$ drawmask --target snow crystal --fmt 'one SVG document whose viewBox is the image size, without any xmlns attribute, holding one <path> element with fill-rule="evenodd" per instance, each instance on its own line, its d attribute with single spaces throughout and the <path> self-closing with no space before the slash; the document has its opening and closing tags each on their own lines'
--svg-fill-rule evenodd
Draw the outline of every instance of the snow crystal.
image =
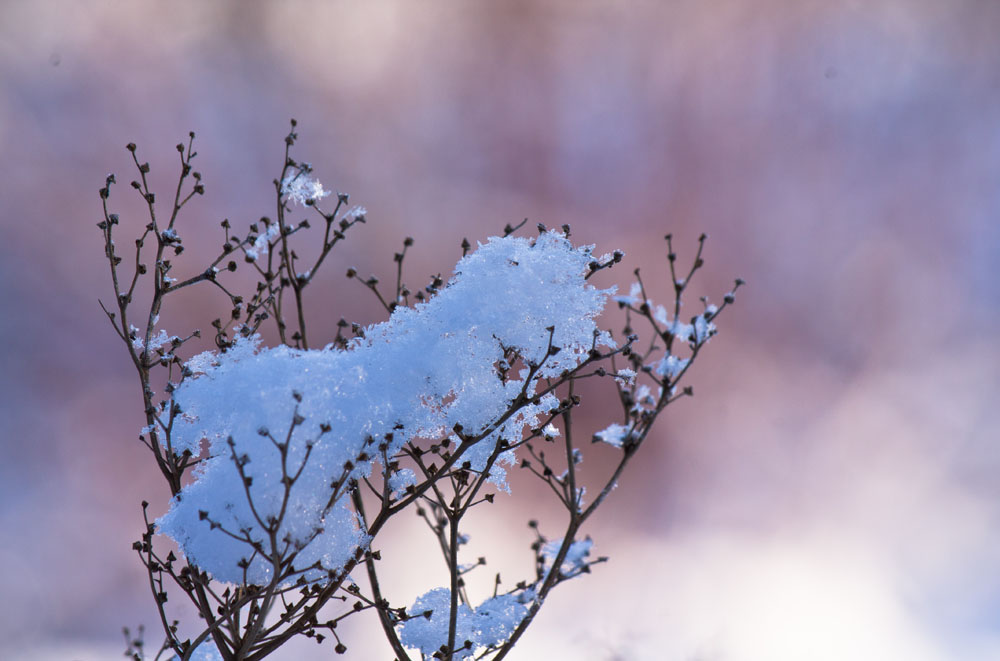
<svg viewBox="0 0 1000 661">
<path fill-rule="evenodd" d="M 301 205 L 306 205 L 307 202 L 314 202 L 329 195 L 330 191 L 325 191 L 321 183 L 317 180 L 301 172 L 296 173 L 288 176 L 282 182 L 281 192 L 291 200 Z"/>
<path fill-rule="evenodd" d="M 618 370 L 614 377 L 621 387 L 628 387 L 634 384 L 636 375 L 635 371 L 629 368 L 623 368 Z"/>
<path fill-rule="evenodd" d="M 130 341 L 134 349 L 139 352 L 143 352 L 144 348 L 151 352 L 156 350 L 178 338 L 175 336 L 169 336 L 163 328 L 155 335 L 151 336 L 148 346 L 145 345 L 143 337 L 137 333 L 139 329 L 132 326 L 129 331 L 136 336 Z"/>
<path fill-rule="evenodd" d="M 365 217 L 367 214 L 367 209 L 362 206 L 355 206 L 345 212 L 341 217 L 342 220 L 348 220 L 352 221 L 357 219 L 360 217 Z"/>
<path fill-rule="evenodd" d="M 350 349 L 297 350 L 284 346 L 262 349 L 259 337 L 241 338 L 224 354 L 201 353 L 185 365 L 192 374 L 177 389 L 173 398 L 182 410 L 171 439 L 174 451 L 199 454 L 202 440 L 207 438 L 209 455 L 158 523 L 159 531 L 174 538 L 191 560 L 221 581 L 260 583 L 270 580 L 273 567 L 265 558 L 272 553 L 296 554 L 293 565 L 311 580 L 321 580 L 327 570 L 337 570 L 367 539 L 333 485 L 371 475 L 375 444 L 385 442 L 390 456 L 412 439 L 446 438 L 457 423 L 466 437 L 482 435 L 484 439 L 470 446 L 454 435 L 450 439 L 475 471 L 485 469 L 500 440 L 519 441 L 525 428 L 538 428 L 539 417 L 559 404 L 551 393 L 496 424 L 526 384 L 516 378 L 499 379 L 494 368 L 506 347 L 518 350 L 525 363 L 540 365 L 536 378 L 555 377 L 585 361 L 596 335 L 598 345 L 614 346 L 612 338 L 594 324 L 609 293 L 586 284 L 591 247 L 575 248 L 559 233 L 548 231 L 534 240 L 516 237 L 494 238 L 457 263 L 455 275 L 436 297 L 413 308 L 398 307 L 388 321 L 369 327 Z M 505 451 L 493 465 L 489 478 L 502 489 L 508 489 L 503 465 L 514 462 L 513 451 Z M 270 516 L 280 526 L 273 537 L 265 529 Z M 298 478 L 286 488 L 282 478 L 298 472 Z M 550 341 L 562 350 L 548 356 Z M 530 398 L 535 392 L 534 382 L 525 391 Z M 239 458 L 245 482 L 233 458 Z"/>
<path fill-rule="evenodd" d="M 616 423 L 610 425 L 602 431 L 598 432 L 594 435 L 594 440 L 603 442 L 614 447 L 621 448 L 630 435 L 629 427 Z"/>
<path fill-rule="evenodd" d="M 278 236 L 280 232 L 280 228 L 279 223 L 275 222 L 268 225 L 265 232 L 257 236 L 253 244 L 246 249 L 246 254 L 253 259 L 257 259 L 268 254 L 270 242 Z"/>
</svg>

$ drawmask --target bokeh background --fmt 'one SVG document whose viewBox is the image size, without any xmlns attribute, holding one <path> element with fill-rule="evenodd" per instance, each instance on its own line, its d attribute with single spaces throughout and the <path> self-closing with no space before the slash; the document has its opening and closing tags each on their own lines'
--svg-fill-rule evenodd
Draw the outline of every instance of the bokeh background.
<svg viewBox="0 0 1000 661">
<path fill-rule="evenodd" d="M 109 171 L 120 175 L 112 202 L 124 217 L 119 246 L 144 222 L 126 184 L 133 177 L 125 142 L 136 141 L 163 198 L 177 173 L 174 145 L 194 129 L 207 191 L 185 214 L 180 228 L 188 243 L 216 244 L 222 217 L 241 227 L 269 212 L 289 117 L 300 120 L 299 157 L 312 162 L 321 181 L 369 208 L 369 223 L 354 232 L 330 267 L 316 323 L 327 328 L 338 316 L 377 321 L 373 303 L 341 276 L 347 264 L 387 276 L 403 236 L 416 238 L 406 266 L 413 285 L 454 265 L 462 237 L 481 240 L 520 220 L 572 225 L 575 241 L 626 250 L 628 264 L 603 280 L 628 287 L 631 267 L 640 265 L 662 298 L 664 232 L 673 231 L 682 257 L 691 255 L 698 234 L 708 231 L 707 266 L 695 292 L 720 297 L 737 275 L 750 282 L 697 367 L 695 397 L 672 408 L 646 452 L 588 531 L 610 563 L 555 592 L 514 658 L 739 661 L 1000 659 L 1000 344 L 996 341 L 1000 308 L 1000 3 L 968 0 L 547 1 L 198 2 L 6 0 L 0 3 L 0 393 L 0 658 L 38 660 L 120 658 L 122 625 L 156 625 L 144 574 L 129 548 L 141 530 L 140 499 L 162 512 L 167 494 L 135 436 L 141 423 L 135 377 L 97 302 L 111 291 L 100 240 L 98 189 Z M 529 515 L 556 523 L 558 511 L 519 501 L 514 497 L 474 534 L 474 543 L 511 577 L 531 572 Z M 382 541 L 415 549 L 394 579 L 400 604 L 424 591 L 437 559 L 414 521 Z M 167 330 L 207 324 L 217 299 L 165 311 Z M 357 658 L 387 658 L 374 633 L 362 627 L 345 640 Z M 328 658 L 333 649 L 309 645 L 286 658 Z"/>
</svg>

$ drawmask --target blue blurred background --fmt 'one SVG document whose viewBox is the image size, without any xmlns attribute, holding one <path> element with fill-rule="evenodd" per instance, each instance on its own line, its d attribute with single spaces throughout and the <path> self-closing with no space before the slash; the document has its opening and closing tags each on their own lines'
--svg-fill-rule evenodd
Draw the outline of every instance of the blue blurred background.
<svg viewBox="0 0 1000 661">
<path fill-rule="evenodd" d="M 241 227 L 269 212 L 289 117 L 300 121 L 298 156 L 313 163 L 318 179 L 368 208 L 369 221 L 343 244 L 315 306 L 317 325 L 328 329 L 339 316 L 375 322 L 378 310 L 341 275 L 347 265 L 388 276 L 403 236 L 417 240 L 406 261 L 413 286 L 455 264 L 461 239 L 483 240 L 511 222 L 571 223 L 575 241 L 626 251 L 628 266 L 604 279 L 628 287 L 632 267 L 641 265 L 663 298 L 663 233 L 673 231 L 683 260 L 702 231 L 711 234 L 698 292 L 720 297 L 737 275 L 750 283 L 697 367 L 695 398 L 672 407 L 641 465 L 635 465 L 589 531 L 611 562 L 555 592 L 515 658 L 732 660 L 869 659 L 1000 659 L 1000 446 L 998 440 L 1000 254 L 1000 3 L 968 0 L 816 1 L 812 0 L 411 2 L 109 1 L 0 1 L 0 412 L 0 657 L 14 659 L 103 659 L 121 655 L 120 627 L 157 623 L 143 572 L 129 546 L 141 531 L 140 499 L 163 512 L 167 495 L 135 434 L 142 423 L 135 377 L 96 300 L 112 291 L 101 249 L 99 188 L 110 171 L 120 176 L 111 204 L 123 215 L 120 246 L 145 222 L 126 182 L 134 177 L 124 143 L 135 141 L 163 198 L 177 175 L 175 145 L 193 129 L 207 191 L 182 217 L 186 243 L 216 246 L 222 217 Z M 530 573 L 528 515 L 515 497 L 472 537 L 511 576 Z M 220 301 L 208 298 L 163 313 L 168 331 L 207 324 Z M 402 605 L 431 586 L 415 567 L 438 562 L 430 546 L 394 578 Z M 346 641 L 358 658 L 384 658 L 385 651 L 361 629 Z M 383 548 L 421 534 L 415 524 L 395 531 Z M 293 658 L 327 658 L 332 650 L 309 645 Z"/>
</svg>

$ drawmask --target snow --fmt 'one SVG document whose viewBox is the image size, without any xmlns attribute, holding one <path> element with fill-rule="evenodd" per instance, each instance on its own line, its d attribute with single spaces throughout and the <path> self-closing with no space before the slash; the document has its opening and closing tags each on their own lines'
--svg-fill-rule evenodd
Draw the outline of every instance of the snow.
<svg viewBox="0 0 1000 661">
<path fill-rule="evenodd" d="M 541 364 L 535 378 L 556 377 L 584 361 L 596 337 L 598 346 L 614 346 L 612 338 L 594 324 L 609 294 L 586 283 L 592 246 L 575 248 L 560 234 L 548 231 L 534 240 L 518 237 L 493 238 L 460 261 L 448 286 L 426 304 L 397 308 L 388 321 L 368 327 L 347 349 L 297 350 L 284 346 L 264 348 L 257 337 L 240 338 L 226 354 L 201 353 L 185 365 L 194 374 L 179 385 L 173 398 L 183 411 L 171 438 L 174 451 L 200 454 L 203 438 L 208 440 L 208 457 L 194 472 L 195 481 L 184 488 L 158 523 L 159 531 L 175 539 L 189 559 L 224 582 L 262 584 L 272 579 L 273 565 L 266 556 L 296 554 L 293 565 L 310 581 L 323 581 L 369 542 L 340 491 L 334 492 L 330 485 L 371 475 L 381 442 L 392 456 L 410 439 L 449 439 L 457 446 L 461 440 L 450 433 L 457 423 L 465 436 L 485 434 L 463 457 L 475 470 L 484 470 L 500 439 L 519 440 L 525 427 L 537 428 L 540 416 L 558 405 L 551 394 L 525 406 L 495 429 L 496 422 L 521 390 L 528 370 L 504 382 L 493 369 L 506 347 L 518 349 L 525 363 Z M 506 451 L 494 465 L 490 478 L 502 489 L 508 489 L 503 465 L 514 462 L 513 451 Z M 390 487 L 396 491 L 409 477 L 400 475 Z M 550 341 L 562 350 L 549 356 Z M 283 482 L 289 475 L 298 475 L 286 489 Z M 271 520 L 277 528 L 273 536 L 267 531 Z M 535 393 L 534 382 L 526 387 L 529 397 Z"/>
<path fill-rule="evenodd" d="M 634 404 L 631 410 L 634 412 L 639 412 L 650 409 L 655 406 L 656 402 L 651 389 L 645 384 L 640 384 L 636 389 L 634 396 Z"/>
<path fill-rule="evenodd" d="M 448 642 L 450 605 L 450 591 L 445 588 L 435 588 L 417 599 L 413 606 L 406 611 L 412 617 L 399 627 L 400 640 L 407 647 L 419 649 L 427 658 Z M 461 647 L 466 640 L 472 641 L 477 637 L 473 611 L 467 605 L 461 604 L 458 608 L 456 623 L 456 647 Z M 454 656 L 458 659 L 469 658 L 474 653 L 472 648 L 457 652 Z"/>
<path fill-rule="evenodd" d="M 527 589 L 490 598 L 481 603 L 475 610 L 464 604 L 459 604 L 456 622 L 456 648 L 461 648 L 467 640 L 471 644 L 465 649 L 455 650 L 454 659 L 469 659 L 477 650 L 500 644 L 507 640 L 526 615 L 535 596 L 533 590 Z M 407 609 L 407 614 L 412 617 L 399 627 L 400 640 L 406 647 L 418 649 L 428 658 L 448 642 L 450 603 L 450 591 L 445 588 L 435 588 L 417 599 L 413 606 Z"/>
<path fill-rule="evenodd" d="M 352 221 L 367 215 L 367 209 L 362 206 L 354 206 L 343 214 L 341 218 L 343 220 L 347 220 Z"/>
<path fill-rule="evenodd" d="M 190 661 L 222 661 L 222 657 L 217 648 L 211 639 L 206 639 L 193 650 L 189 656 Z M 179 661 L 177 655 L 170 657 L 169 661 Z"/>
<path fill-rule="evenodd" d="M 130 326 L 131 344 L 136 351 L 141 352 L 145 349 L 152 352 L 173 341 L 179 339 L 175 336 L 169 336 L 163 328 L 156 334 L 150 337 L 148 348 L 145 344 L 139 329 L 134 326 Z"/>
<path fill-rule="evenodd" d="M 629 368 L 623 368 L 616 371 L 615 379 L 621 387 L 628 387 L 635 384 L 636 372 Z"/>
<path fill-rule="evenodd" d="M 309 176 L 303 172 L 299 171 L 286 177 L 282 182 L 281 192 L 285 195 L 292 201 L 304 206 L 308 202 L 314 202 L 329 195 L 329 191 L 324 190 L 323 185 L 317 180 Z"/>
<path fill-rule="evenodd" d="M 594 436 L 594 440 L 605 443 L 617 448 L 621 448 L 630 435 L 630 427 L 615 423 L 598 432 Z"/>
<path fill-rule="evenodd" d="M 389 486 L 392 491 L 394 497 L 399 498 L 403 495 L 407 487 L 417 483 L 417 477 L 414 471 L 408 468 L 403 468 L 389 476 Z"/>
<path fill-rule="evenodd" d="M 593 545 L 592 540 L 588 537 L 584 539 L 572 542 L 560 567 L 560 573 L 566 576 L 572 575 L 587 567 L 587 558 Z M 544 560 L 546 569 L 550 570 L 563 543 L 564 539 L 558 539 L 546 543 L 543 547 L 541 552 Z"/>
<path fill-rule="evenodd" d="M 265 232 L 257 236 L 252 246 L 246 249 L 246 254 L 253 259 L 258 259 L 262 256 L 267 255 L 271 241 L 275 239 L 279 234 L 280 230 L 279 223 L 274 222 L 267 226 Z"/>
<path fill-rule="evenodd" d="M 700 315 L 694 319 L 694 340 L 697 344 L 701 344 L 707 341 L 716 331 L 716 326 L 707 320 L 704 315 Z"/>
<path fill-rule="evenodd" d="M 622 295 L 613 297 L 615 301 L 621 304 L 630 305 L 638 307 L 643 301 L 641 297 L 642 293 L 642 288 L 639 282 L 634 282 L 631 286 L 629 294 L 626 296 Z"/>
<path fill-rule="evenodd" d="M 657 374 L 672 379 L 676 378 L 686 368 L 691 359 L 682 359 L 668 353 L 656 364 L 653 371 Z"/>
</svg>

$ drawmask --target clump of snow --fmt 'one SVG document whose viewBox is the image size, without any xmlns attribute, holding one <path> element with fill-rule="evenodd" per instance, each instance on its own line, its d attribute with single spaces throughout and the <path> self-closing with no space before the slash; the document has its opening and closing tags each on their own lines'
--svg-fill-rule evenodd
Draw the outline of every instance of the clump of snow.
<svg viewBox="0 0 1000 661">
<path fill-rule="evenodd" d="M 184 488 L 158 522 L 159 530 L 176 540 L 190 560 L 222 582 L 261 584 L 271 580 L 274 567 L 268 556 L 294 557 L 293 567 L 311 580 L 322 580 L 328 571 L 337 571 L 368 540 L 343 498 L 343 484 L 370 475 L 381 443 L 391 457 L 410 439 L 447 438 L 458 424 L 464 437 L 484 436 L 470 447 L 455 436 L 450 437 L 474 470 L 484 470 L 500 439 L 519 440 L 525 427 L 537 428 L 540 416 L 559 404 L 555 396 L 545 396 L 498 424 L 522 389 L 529 370 L 504 382 L 494 368 L 506 348 L 516 348 L 526 364 L 541 365 L 534 378 L 556 377 L 585 361 L 592 345 L 614 346 L 612 338 L 594 324 L 609 293 L 586 283 L 592 246 L 575 248 L 560 234 L 548 231 L 534 240 L 516 237 L 494 238 L 458 262 L 454 276 L 437 296 L 414 308 L 398 307 L 388 321 L 370 327 L 349 348 L 302 351 L 283 346 L 262 349 L 259 337 L 241 338 L 225 354 L 201 353 L 185 365 L 193 375 L 180 384 L 173 397 L 183 412 L 172 433 L 172 450 L 199 454 L 203 438 L 208 440 L 208 457 L 195 469 L 195 481 Z M 502 463 L 514 461 L 509 450 L 495 462 L 490 477 L 501 488 L 507 488 Z M 535 382 L 527 384 L 527 396 L 535 395 Z M 551 356 L 549 342 L 562 349 Z"/>
<path fill-rule="evenodd" d="M 668 353 L 657 363 L 653 370 L 657 374 L 671 379 L 675 378 L 685 370 L 691 359 L 682 359 Z"/>
<path fill-rule="evenodd" d="M 188 657 L 189 661 L 222 661 L 222 657 L 220 653 L 212 640 L 208 638 L 201 643 L 192 651 Z M 180 661 L 176 655 L 171 657 L 168 661 Z"/>
<path fill-rule="evenodd" d="M 497 596 L 483 602 L 475 611 L 478 637 L 475 642 L 482 646 L 494 646 L 505 642 L 525 617 L 535 596 L 533 589 Z"/>
<path fill-rule="evenodd" d="M 701 344 L 707 341 L 710 337 L 716 333 L 716 326 L 707 320 L 705 315 L 700 315 L 694 319 L 694 339 L 697 344 Z"/>
<path fill-rule="evenodd" d="M 394 497 L 399 498 L 402 496 L 408 486 L 416 484 L 417 480 L 417 476 L 413 470 L 408 468 L 403 468 L 389 476 L 389 485 Z"/>
<path fill-rule="evenodd" d="M 578 573 L 588 566 L 587 558 L 593 545 L 592 540 L 588 537 L 584 539 L 572 542 L 559 569 L 561 574 L 568 576 Z M 550 570 L 563 543 L 563 539 L 558 539 L 546 543 L 542 548 L 541 553 L 545 563 L 546 571 Z"/>
<path fill-rule="evenodd" d="M 455 651 L 454 659 L 470 658 L 477 650 L 498 645 L 507 640 L 527 614 L 534 597 L 534 591 L 529 589 L 486 599 L 474 610 L 464 604 L 459 604 L 457 613 L 455 647 L 462 648 L 468 640 L 469 646 Z M 417 649 L 428 658 L 448 643 L 450 608 L 450 591 L 446 588 L 435 588 L 417 599 L 414 605 L 406 610 L 410 618 L 399 627 L 400 640 L 407 647 Z"/>
<path fill-rule="evenodd" d="M 448 642 L 450 611 L 450 591 L 446 588 L 436 588 L 418 598 L 412 607 L 407 609 L 407 614 L 412 617 L 399 627 L 400 640 L 406 647 L 418 649 L 428 658 Z M 473 612 L 468 605 L 459 604 L 456 622 L 456 647 L 461 647 L 466 640 L 474 642 L 476 631 Z M 456 652 L 454 658 L 465 659 L 473 655 L 474 649 L 470 647 Z"/>
</svg>

